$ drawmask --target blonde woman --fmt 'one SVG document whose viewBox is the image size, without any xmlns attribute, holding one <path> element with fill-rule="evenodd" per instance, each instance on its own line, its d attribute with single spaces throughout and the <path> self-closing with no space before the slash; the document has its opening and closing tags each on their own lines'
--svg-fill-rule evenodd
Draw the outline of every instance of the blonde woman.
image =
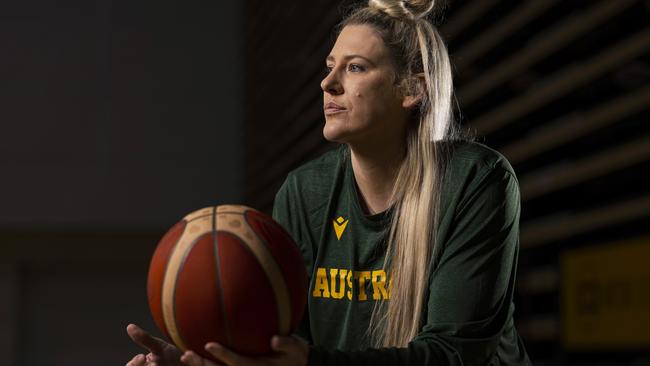
<svg viewBox="0 0 650 366">
<path fill-rule="evenodd" d="M 425 17 L 434 7 L 434 1 L 372 1 L 351 13 L 341 24 L 339 35 L 326 61 L 327 73 L 321 83 L 325 117 L 324 138 L 340 143 L 340 147 L 290 173 L 275 199 L 274 216 L 295 238 L 303 254 L 310 278 L 308 309 L 296 337 L 273 337 L 273 356 L 249 359 L 212 342 L 205 348 L 226 365 L 525 365 L 531 363 L 513 324 L 513 297 L 518 249 L 520 201 L 518 183 L 512 167 L 501 154 L 478 143 L 461 139 L 452 119 L 452 77 L 447 51 L 437 31 Z M 134 340 L 152 351 L 148 356 L 138 355 L 129 364 L 174 364 L 180 353 L 164 342 L 154 339 L 133 325 L 128 329 Z M 190 366 L 205 366 L 214 364 L 189 351 L 180 360 Z"/>
</svg>

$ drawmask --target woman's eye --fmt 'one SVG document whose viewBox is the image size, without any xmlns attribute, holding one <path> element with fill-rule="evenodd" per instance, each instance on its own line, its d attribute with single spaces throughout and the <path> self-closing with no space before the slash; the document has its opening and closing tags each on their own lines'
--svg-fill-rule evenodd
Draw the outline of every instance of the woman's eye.
<svg viewBox="0 0 650 366">
<path fill-rule="evenodd" d="M 326 66 L 323 71 L 324 74 L 326 75 L 330 73 L 332 71 L 333 67 L 331 66 Z"/>
<path fill-rule="evenodd" d="M 357 72 L 363 71 L 366 69 L 362 66 L 357 64 L 351 64 L 348 66 L 348 70 L 350 71 Z"/>
</svg>

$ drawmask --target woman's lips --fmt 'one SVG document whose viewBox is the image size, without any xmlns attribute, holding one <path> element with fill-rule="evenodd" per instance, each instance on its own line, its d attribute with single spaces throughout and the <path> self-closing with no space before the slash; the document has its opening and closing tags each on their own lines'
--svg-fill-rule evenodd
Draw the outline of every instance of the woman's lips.
<svg viewBox="0 0 650 366">
<path fill-rule="evenodd" d="M 324 107 L 324 111 L 325 115 L 330 115 L 338 113 L 344 112 L 347 110 L 346 109 L 333 102 L 328 102 Z"/>
<path fill-rule="evenodd" d="M 344 112 L 348 111 L 346 109 L 338 108 L 325 108 L 324 112 L 325 114 L 326 115 L 330 115 Z"/>
</svg>

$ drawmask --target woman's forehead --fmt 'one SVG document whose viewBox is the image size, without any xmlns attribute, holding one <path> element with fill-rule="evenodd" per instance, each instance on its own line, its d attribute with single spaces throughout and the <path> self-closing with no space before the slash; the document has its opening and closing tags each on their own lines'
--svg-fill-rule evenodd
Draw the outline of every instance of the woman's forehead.
<svg viewBox="0 0 650 366">
<path fill-rule="evenodd" d="M 336 60 L 348 57 L 352 55 L 358 55 L 369 59 L 374 62 L 380 62 L 388 56 L 388 51 L 383 41 L 379 35 L 371 26 L 363 25 L 350 25 L 344 27 L 337 38 L 336 42 L 329 55 L 328 59 L 332 58 Z"/>
</svg>

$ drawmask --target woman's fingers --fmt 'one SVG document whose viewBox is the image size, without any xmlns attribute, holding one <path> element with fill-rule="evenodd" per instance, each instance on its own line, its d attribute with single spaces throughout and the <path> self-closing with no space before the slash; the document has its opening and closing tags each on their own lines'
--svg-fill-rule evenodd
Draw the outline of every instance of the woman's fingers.
<svg viewBox="0 0 650 366">
<path fill-rule="evenodd" d="M 241 356 L 234 352 L 233 352 L 217 343 L 213 342 L 209 342 L 211 343 L 206 344 L 205 349 L 209 352 L 216 358 L 224 363 L 228 365 L 234 365 L 243 364 L 242 359 L 241 361 Z"/>
<path fill-rule="evenodd" d="M 309 355 L 309 343 L 297 335 L 286 336 L 274 335 L 271 340 L 271 348 L 276 352 L 285 356 L 283 363 L 292 364 L 298 364 L 303 365 L 307 364 Z"/>
<path fill-rule="evenodd" d="M 190 351 L 186 351 L 181 357 L 181 362 L 189 366 L 203 366 L 201 360 L 200 360 L 198 355 Z"/>
<path fill-rule="evenodd" d="M 146 359 L 144 354 L 139 354 L 135 356 L 128 362 L 127 362 L 126 366 L 143 366 L 145 365 L 145 361 Z"/>
<path fill-rule="evenodd" d="M 289 351 L 293 348 L 298 347 L 302 345 L 306 345 L 308 343 L 301 338 L 297 336 L 282 336 L 276 335 L 271 338 L 271 347 L 274 351 L 279 352 L 285 352 Z"/>
<path fill-rule="evenodd" d="M 189 366 L 216 366 L 218 365 L 209 360 L 203 358 L 194 352 L 190 351 L 188 351 L 183 354 L 181 358 L 181 362 Z"/>
<path fill-rule="evenodd" d="M 129 324 L 127 327 L 127 333 L 135 343 L 144 348 L 148 349 L 151 353 L 159 355 L 163 353 L 163 345 L 160 340 L 152 336 L 141 328 L 134 324 Z"/>
</svg>

